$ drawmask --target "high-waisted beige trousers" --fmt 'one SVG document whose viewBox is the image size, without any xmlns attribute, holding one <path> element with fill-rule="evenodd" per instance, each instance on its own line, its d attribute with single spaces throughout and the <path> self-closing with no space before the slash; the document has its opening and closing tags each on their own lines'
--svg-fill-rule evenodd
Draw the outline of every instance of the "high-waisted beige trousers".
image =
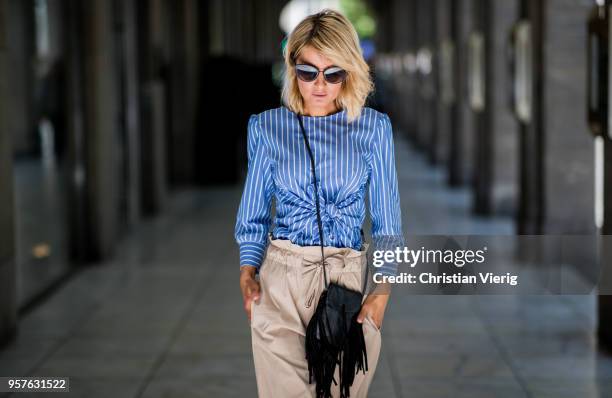
<svg viewBox="0 0 612 398">
<path fill-rule="evenodd" d="M 269 236 L 269 244 L 259 274 L 261 290 L 259 301 L 252 304 L 251 321 L 252 346 L 259 398 L 302 398 L 315 396 L 315 380 L 309 385 L 309 375 L 305 353 L 305 333 L 307 325 L 315 310 L 324 285 L 320 246 L 299 246 L 288 240 L 273 239 Z M 328 281 L 335 282 L 354 290 L 362 290 L 362 279 L 367 263 L 366 254 L 368 245 L 364 243 L 364 248 L 361 252 L 350 248 L 325 247 L 324 251 L 327 263 L 326 270 Z M 381 347 L 381 332 L 368 315 L 363 323 L 363 330 L 367 349 L 368 369 L 365 375 L 359 370 L 350 391 L 350 397 L 367 397 L 368 390 L 376 369 Z M 332 384 L 332 393 L 335 398 L 340 396 L 338 385 Z M 339 381 L 339 370 L 336 366 L 335 380 Z"/>
</svg>

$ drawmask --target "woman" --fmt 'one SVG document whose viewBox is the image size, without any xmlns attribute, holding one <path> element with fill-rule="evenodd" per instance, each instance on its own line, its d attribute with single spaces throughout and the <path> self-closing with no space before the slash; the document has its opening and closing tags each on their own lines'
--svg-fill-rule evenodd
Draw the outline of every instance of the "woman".
<svg viewBox="0 0 612 398">
<path fill-rule="evenodd" d="M 248 125 L 248 172 L 237 216 L 235 236 L 240 248 L 240 284 L 247 316 L 251 323 L 253 351 L 259 397 L 294 397 L 315 396 L 315 385 L 310 384 L 304 345 L 305 331 L 324 286 L 314 189 L 308 151 L 297 120 L 300 114 L 315 160 L 326 258 L 328 279 L 354 290 L 361 290 L 368 244 L 363 242 L 362 226 L 365 216 L 365 197 L 368 190 L 374 248 L 403 244 L 401 218 L 391 124 L 387 115 L 363 106 L 373 87 L 368 66 L 363 58 L 356 31 L 347 19 L 337 11 L 325 10 L 304 19 L 290 34 L 284 52 L 286 68 L 282 98 L 285 105 L 251 116 Z M 350 390 L 350 397 L 365 397 L 376 368 L 381 345 L 380 331 L 389 294 L 365 294 L 357 321 L 362 324 L 367 350 L 368 372 L 357 374 Z M 275 226 L 270 234 L 272 196 L 276 198 Z M 338 387 L 333 385 L 333 396 L 339 396 Z M 393 273 L 394 264 L 382 272 Z"/>
</svg>

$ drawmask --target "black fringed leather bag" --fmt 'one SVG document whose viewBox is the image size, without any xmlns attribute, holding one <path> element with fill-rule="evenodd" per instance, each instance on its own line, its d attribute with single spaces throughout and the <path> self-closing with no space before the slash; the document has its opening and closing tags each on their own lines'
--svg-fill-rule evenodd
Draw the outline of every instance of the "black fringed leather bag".
<svg viewBox="0 0 612 398">
<path fill-rule="evenodd" d="M 325 268 L 324 243 L 314 159 L 304 127 L 301 116 L 297 116 L 311 161 L 311 168 L 314 181 L 315 199 L 320 240 L 323 271 L 325 282 L 325 288 L 321 294 L 315 311 L 306 328 L 305 349 L 309 372 L 309 383 L 316 382 L 316 398 L 331 398 L 331 383 L 338 384 L 334 377 L 336 365 L 340 366 L 339 373 L 341 398 L 346 398 L 350 396 L 350 390 L 356 374 L 361 370 L 364 374 L 368 370 L 366 348 L 362 325 L 356 320 L 361 308 L 363 296 L 362 292 L 349 289 L 337 283 L 328 283 Z"/>
</svg>

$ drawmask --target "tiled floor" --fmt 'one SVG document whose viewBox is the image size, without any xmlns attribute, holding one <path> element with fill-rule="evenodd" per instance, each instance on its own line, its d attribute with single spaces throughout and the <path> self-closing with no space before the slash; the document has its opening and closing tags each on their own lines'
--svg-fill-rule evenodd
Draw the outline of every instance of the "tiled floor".
<svg viewBox="0 0 612 398">
<path fill-rule="evenodd" d="M 21 321 L 19 339 L 0 355 L 0 375 L 70 376 L 71 396 L 92 398 L 223 397 L 256 397 L 256 387 L 251 353 L 249 324 L 242 309 L 238 280 L 238 255 L 232 232 L 242 187 L 178 192 L 164 216 L 145 223 L 122 244 L 114 260 L 89 269 L 77 275 L 52 298 Z M 370 397 L 612 397 L 612 358 L 598 354 L 593 333 L 595 325 L 595 299 L 591 296 L 415 296 L 396 288 L 392 294 L 383 325 L 383 349 Z M 451 191 L 444 186 L 442 171 L 432 169 L 403 141 L 397 138 L 396 147 L 405 230 L 414 233 L 436 233 L 459 234 L 482 233 L 512 234 L 512 222 L 507 219 L 477 219 L 469 214 L 469 196 L 466 190 Z M 17 397 L 37 397 L 41 395 L 22 393 Z"/>
</svg>

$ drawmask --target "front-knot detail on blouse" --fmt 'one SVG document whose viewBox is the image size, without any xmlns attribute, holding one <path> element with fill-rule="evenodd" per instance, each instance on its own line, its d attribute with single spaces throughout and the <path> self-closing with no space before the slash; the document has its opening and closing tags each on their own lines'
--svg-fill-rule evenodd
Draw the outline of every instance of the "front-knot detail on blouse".
<svg viewBox="0 0 612 398">
<path fill-rule="evenodd" d="M 328 202 L 330 203 L 326 203 L 323 214 L 323 219 L 328 222 L 333 221 L 340 218 L 341 214 L 341 212 L 339 208 L 332 202 Z"/>
</svg>

